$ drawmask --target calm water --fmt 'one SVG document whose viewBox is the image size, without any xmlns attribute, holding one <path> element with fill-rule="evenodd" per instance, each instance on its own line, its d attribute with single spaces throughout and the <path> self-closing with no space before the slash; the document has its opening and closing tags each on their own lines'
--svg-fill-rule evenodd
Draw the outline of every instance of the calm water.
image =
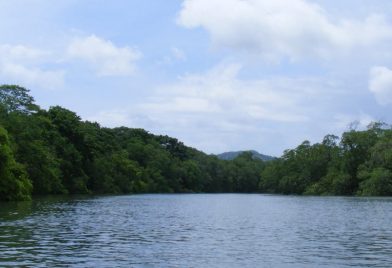
<svg viewBox="0 0 392 268">
<path fill-rule="evenodd" d="M 293 197 L 258 195 L 138 195 L 134 196 L 100 197 L 94 198 L 43 199 L 22 203 L 0 203 L 0 266 L 73 267 L 320 267 L 390 267 L 392 263 L 392 198 Z"/>
</svg>

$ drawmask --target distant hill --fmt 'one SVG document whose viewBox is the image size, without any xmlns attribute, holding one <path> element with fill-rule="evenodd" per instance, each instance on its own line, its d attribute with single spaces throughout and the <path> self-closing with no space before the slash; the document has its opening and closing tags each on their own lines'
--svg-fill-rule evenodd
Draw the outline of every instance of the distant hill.
<svg viewBox="0 0 392 268">
<path fill-rule="evenodd" d="M 262 154 L 254 150 L 250 150 L 248 151 L 243 151 L 227 152 L 220 154 L 217 155 L 218 158 L 224 160 L 232 160 L 234 159 L 242 153 L 245 152 L 250 152 L 252 153 L 254 158 L 256 158 L 260 159 L 264 161 L 270 161 L 275 159 L 275 157 L 270 156 Z"/>
</svg>

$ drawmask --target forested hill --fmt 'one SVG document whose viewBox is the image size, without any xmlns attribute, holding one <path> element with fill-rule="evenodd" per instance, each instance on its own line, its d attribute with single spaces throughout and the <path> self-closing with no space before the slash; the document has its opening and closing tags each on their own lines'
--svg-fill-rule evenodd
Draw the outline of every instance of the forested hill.
<svg viewBox="0 0 392 268">
<path fill-rule="evenodd" d="M 233 160 L 237 157 L 243 153 L 248 152 L 249 152 L 252 154 L 253 158 L 259 159 L 265 161 L 270 161 L 275 159 L 274 157 L 262 154 L 254 150 L 251 150 L 247 151 L 235 151 L 222 153 L 217 155 L 218 158 L 224 160 Z"/>
<path fill-rule="evenodd" d="M 251 192 L 297 194 L 336 195 L 392 195 L 392 129 L 382 123 L 373 123 L 364 131 L 351 130 L 343 134 L 341 138 L 328 134 L 321 143 L 311 144 L 306 141 L 294 149 L 288 150 L 280 158 L 266 162 L 253 157 L 252 152 L 244 152 L 231 161 L 226 161 L 186 146 L 175 138 L 154 135 L 142 129 L 134 129 L 122 127 L 112 129 L 102 127 L 97 123 L 84 121 L 75 113 L 59 106 L 51 107 L 47 110 L 40 108 L 24 87 L 5 85 L 0 87 L 0 200 L 23 200 L 30 199 L 32 195 L 55 194 L 101 194 L 207 192 L 211 193 L 222 192 Z"/>
<path fill-rule="evenodd" d="M 55 106 L 45 110 L 36 105 L 28 90 L 18 86 L 2 85 L 0 91 L 0 200 L 18 200 L 29 199 L 31 195 L 58 194 L 111 193 L 115 194 L 138 193 L 216 192 L 256 192 L 258 188 L 259 176 L 265 164 L 260 160 L 254 159 L 247 152 L 239 156 L 233 161 L 226 162 L 185 145 L 174 138 L 154 135 L 142 129 L 134 129 L 123 127 L 111 129 L 102 127 L 97 123 L 84 121 L 75 113 L 59 106 Z"/>
</svg>

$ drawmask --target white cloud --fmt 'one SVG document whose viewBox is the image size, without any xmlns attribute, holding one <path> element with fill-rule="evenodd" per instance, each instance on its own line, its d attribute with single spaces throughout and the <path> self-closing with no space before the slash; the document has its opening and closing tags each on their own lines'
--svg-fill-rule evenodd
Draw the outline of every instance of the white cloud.
<svg viewBox="0 0 392 268">
<path fill-rule="evenodd" d="M 371 68 L 370 72 L 369 89 L 375 96 L 377 101 L 382 105 L 385 105 L 392 104 L 392 70 L 386 67 L 378 66 Z"/>
<path fill-rule="evenodd" d="M 176 137 L 187 144 L 208 152 L 216 153 L 229 150 L 254 149 L 267 153 L 278 155 L 285 149 L 294 147 L 306 139 L 315 142 L 320 141 L 325 134 L 329 133 L 338 135 L 347 130 L 350 123 L 358 120 L 358 127 L 362 128 L 366 126 L 377 117 L 368 107 L 363 105 L 357 91 L 345 91 L 347 84 L 334 77 L 302 77 L 290 78 L 279 76 L 265 78 L 245 79 L 241 65 L 235 64 L 221 64 L 203 73 L 193 74 L 187 74 L 170 83 L 157 87 L 155 91 L 145 98 L 141 99 L 127 107 L 115 108 L 100 112 L 89 118 L 108 126 L 117 126 L 124 125 L 130 127 L 143 128 L 157 134 L 164 134 Z"/>
<path fill-rule="evenodd" d="M 296 131 L 306 131 L 307 127 L 318 129 L 312 122 L 320 119 L 320 114 L 331 109 L 331 105 L 326 103 L 329 99 L 324 96 L 334 94 L 328 87 L 320 88 L 321 82 L 316 79 L 306 78 L 289 79 L 280 77 L 267 79 L 247 80 L 240 78 L 241 65 L 233 64 L 221 64 L 204 73 L 198 74 L 188 74 L 179 78 L 174 82 L 158 87 L 150 97 L 120 111 L 116 109 L 101 112 L 91 118 L 105 125 L 121 125 L 144 128 L 154 133 L 167 134 L 178 138 L 190 145 L 209 152 L 220 152 L 225 150 L 258 148 L 262 146 L 272 151 L 274 146 L 279 149 L 286 148 L 288 141 L 293 137 L 282 137 L 281 132 Z M 292 133 L 294 137 L 305 136 Z"/>
<path fill-rule="evenodd" d="M 17 84 L 28 87 L 37 87 L 46 89 L 51 90 L 55 90 L 63 87 L 64 83 L 64 79 L 65 71 L 45 71 L 38 68 L 28 68 L 22 65 L 10 63 L 0 65 L 0 76 L 4 78 L 5 81 L 10 84 Z"/>
<path fill-rule="evenodd" d="M 3 83 L 13 84 L 17 84 L 28 87 L 36 87 L 53 90 L 63 87 L 65 72 L 61 70 L 45 70 L 39 67 L 40 64 L 50 61 L 51 52 L 22 45 L 18 45 L 0 44 L 0 76 Z"/>
<path fill-rule="evenodd" d="M 248 0 L 184 0 L 182 9 L 178 17 L 178 24 L 188 28 L 202 27 L 208 31 L 214 44 L 220 47 L 226 47 L 259 54 L 268 59 L 277 60 L 286 57 L 295 60 L 305 57 L 314 57 L 326 59 L 336 54 L 340 56 L 348 53 L 352 53 L 354 49 L 371 48 L 385 41 L 392 41 L 392 27 L 386 20 L 384 16 L 376 14 L 370 14 L 362 20 L 356 20 L 341 18 L 335 18 L 331 16 L 320 6 L 305 0 Z"/>
<path fill-rule="evenodd" d="M 21 61 L 40 60 L 44 58 L 51 54 L 49 52 L 38 49 L 33 48 L 21 45 L 14 45 L 4 44 L 0 44 L 0 53 L 1 61 L 10 60 L 17 61 L 15 60 Z"/>
<path fill-rule="evenodd" d="M 141 58 L 141 53 L 136 49 L 128 47 L 117 47 L 110 41 L 102 39 L 94 35 L 92 35 L 87 37 L 74 39 L 70 44 L 68 48 L 68 53 L 69 57 L 83 60 L 92 65 L 99 75 L 104 76 L 124 76 L 133 74 L 136 68 L 135 63 L 137 60 Z"/>
<path fill-rule="evenodd" d="M 241 66 L 234 64 L 226 65 L 222 64 L 203 74 L 182 76 L 177 83 L 167 85 L 159 88 L 157 93 L 150 103 L 144 105 L 142 108 L 148 110 L 150 114 L 153 114 L 158 117 L 162 115 L 166 116 L 169 113 L 176 113 L 176 117 L 186 116 L 196 113 L 202 117 L 210 117 L 208 116 L 220 117 L 224 120 L 233 121 L 241 121 L 241 117 L 249 120 L 264 120 L 284 122 L 303 122 L 309 120 L 304 107 L 300 105 L 302 101 L 303 93 L 309 89 L 303 85 L 297 88 L 293 85 L 293 81 L 281 79 L 279 81 L 263 80 L 242 80 L 238 78 Z M 298 84 L 299 80 L 294 82 Z M 310 96 L 313 93 L 308 92 Z M 300 90 L 302 94 L 298 94 Z"/>
</svg>

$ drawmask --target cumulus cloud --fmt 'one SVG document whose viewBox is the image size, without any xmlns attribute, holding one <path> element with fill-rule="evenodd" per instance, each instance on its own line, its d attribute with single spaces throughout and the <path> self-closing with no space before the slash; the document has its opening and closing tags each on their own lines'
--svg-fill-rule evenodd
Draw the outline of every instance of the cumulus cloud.
<svg viewBox="0 0 392 268">
<path fill-rule="evenodd" d="M 51 90 L 55 90 L 62 87 L 64 83 L 64 79 L 65 71 L 48 71 L 42 70 L 38 68 L 28 68 L 22 65 L 14 64 L 11 63 L 0 66 L 0 75 L 4 77 L 7 83 L 15 84 L 19 84 L 23 86 L 32 87 L 38 86 L 38 87 Z"/>
<path fill-rule="evenodd" d="M 118 47 L 110 41 L 102 39 L 94 35 L 83 38 L 75 38 L 68 47 L 68 57 L 76 59 L 80 59 L 85 61 L 92 65 L 99 75 L 104 76 L 124 76 L 133 74 L 136 68 L 135 62 L 141 58 L 141 53 L 137 50 L 133 48 L 125 46 L 126 47 Z"/>
<path fill-rule="evenodd" d="M 317 87 L 311 88 L 318 83 L 310 80 L 302 81 L 299 79 L 284 79 L 284 78 L 265 80 L 261 79 L 257 80 L 243 80 L 238 78 L 242 67 L 237 64 L 221 64 L 203 74 L 194 74 L 183 76 L 175 83 L 160 87 L 153 99 L 142 107 L 157 116 L 175 112 L 177 117 L 184 115 L 197 113 L 201 118 L 212 116 L 217 117 L 222 117 L 218 121 L 226 120 L 239 123 L 242 125 L 243 119 L 250 120 L 261 120 L 294 123 L 304 122 L 308 121 L 307 109 L 302 103 L 312 96 L 323 93 L 317 91 Z M 308 98 L 303 98 L 305 94 Z"/>
<path fill-rule="evenodd" d="M 327 13 L 321 6 L 306 0 L 290 0 L 289 4 L 286 0 L 184 0 L 183 5 L 178 17 L 178 24 L 188 28 L 202 27 L 208 31 L 214 44 L 220 47 L 226 47 L 259 54 L 267 59 L 276 60 L 286 57 L 296 60 L 306 57 L 313 57 L 326 59 L 334 55 L 344 55 L 357 48 L 370 47 L 392 39 L 392 27 L 383 15 L 371 14 L 362 20 L 353 20 L 342 18 L 335 18 Z"/>
<path fill-rule="evenodd" d="M 266 153 L 278 155 L 285 149 L 298 145 L 305 139 L 315 142 L 320 141 L 326 133 L 339 134 L 343 131 L 347 130 L 350 123 L 358 121 L 358 126 L 362 128 L 374 120 L 366 107 L 357 103 L 356 93 L 342 90 L 347 85 L 336 82 L 330 83 L 330 77 L 306 77 L 286 78 L 282 76 L 263 78 L 248 79 L 244 78 L 241 65 L 237 64 L 221 64 L 203 73 L 187 74 L 170 83 L 157 87 L 153 93 L 127 106 L 109 108 L 86 118 L 113 127 L 124 125 L 130 127 L 143 128 L 154 133 L 175 136 L 187 144 L 210 153 L 217 153 L 229 150 L 250 149 L 256 149 Z M 357 104 L 351 105 L 346 100 L 350 100 Z M 348 109 L 341 109 L 342 105 Z"/>
<path fill-rule="evenodd" d="M 237 64 L 220 64 L 203 73 L 183 75 L 174 82 L 157 87 L 154 94 L 127 109 L 121 111 L 117 109 L 101 112 L 91 118 L 106 125 L 113 126 L 113 122 L 132 127 L 142 127 L 155 133 L 168 134 L 179 138 L 188 144 L 210 152 L 220 152 L 224 150 L 233 149 L 233 145 L 243 145 L 240 149 L 259 148 L 263 142 L 266 149 L 272 150 L 273 145 L 266 145 L 267 140 L 271 141 L 278 140 L 280 144 L 278 149 L 287 147 L 290 139 L 301 137 L 302 140 L 305 135 L 295 135 L 283 137 L 279 133 L 299 131 L 305 132 L 307 127 L 311 126 L 316 129 L 313 122 L 320 119 L 320 115 L 331 109 L 327 95 L 335 94 L 328 87 L 316 78 L 294 78 L 290 79 L 281 77 L 249 80 L 241 78 L 242 65 Z"/>
<path fill-rule="evenodd" d="M 11 84 L 19 84 L 28 87 L 35 87 L 53 90 L 63 86 L 65 73 L 63 70 L 45 70 L 39 67 L 40 63 L 47 62 L 50 58 L 51 52 L 22 45 L 18 45 L 0 44 L 0 76 L 3 82 Z"/>
<path fill-rule="evenodd" d="M 369 89 L 375 96 L 376 100 L 382 105 L 392 104 L 392 70 L 386 67 L 380 66 L 372 67 L 370 71 Z"/>
</svg>

